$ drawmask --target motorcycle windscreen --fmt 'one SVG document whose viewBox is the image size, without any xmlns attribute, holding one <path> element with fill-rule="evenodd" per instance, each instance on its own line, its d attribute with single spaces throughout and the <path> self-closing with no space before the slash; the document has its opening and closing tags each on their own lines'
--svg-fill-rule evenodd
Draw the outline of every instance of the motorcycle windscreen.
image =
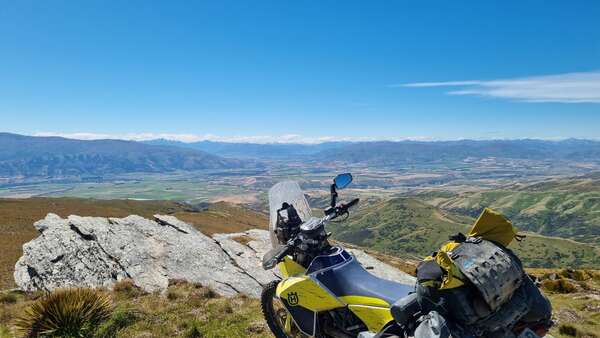
<svg viewBox="0 0 600 338">
<path fill-rule="evenodd" d="M 284 202 L 293 205 L 303 222 L 309 219 L 312 215 L 309 205 L 298 183 L 294 181 L 284 181 L 274 185 L 269 191 L 270 226 L 269 230 L 272 246 L 277 247 L 278 243 L 276 235 L 274 231 L 276 227 L 277 219 L 277 210 L 279 210 Z M 282 216 L 287 217 L 284 210 Z"/>
</svg>

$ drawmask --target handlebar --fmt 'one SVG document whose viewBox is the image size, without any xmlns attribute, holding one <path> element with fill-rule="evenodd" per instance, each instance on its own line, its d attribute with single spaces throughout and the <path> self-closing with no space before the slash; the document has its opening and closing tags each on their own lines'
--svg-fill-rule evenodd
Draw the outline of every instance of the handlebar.
<svg viewBox="0 0 600 338">
<path fill-rule="evenodd" d="M 353 206 L 357 204 L 360 200 L 359 198 L 356 198 L 354 199 L 347 204 L 346 203 L 346 208 L 348 209 Z"/>
<path fill-rule="evenodd" d="M 293 252 L 294 248 L 302 242 L 297 235 L 287 241 L 289 242 L 284 245 L 271 250 L 264 255 L 262 264 L 264 269 L 267 270 L 271 269 L 286 256 Z M 310 224 L 310 228 L 323 225 L 341 215 L 348 214 L 348 210 L 359 202 L 359 198 L 355 198 L 348 203 L 339 205 L 334 208 L 330 208 L 331 212 L 327 213 L 326 216 L 320 219 L 312 219 L 304 223 L 300 227 L 301 231 L 303 226 Z M 308 232 L 311 229 L 307 229 Z"/>
<path fill-rule="evenodd" d="M 276 261 L 278 262 L 280 261 L 292 251 L 293 247 L 293 246 L 288 244 L 288 245 L 285 246 L 285 249 L 275 256 Z"/>
<path fill-rule="evenodd" d="M 359 202 L 361 200 L 358 198 L 353 199 L 353 200 L 346 204 L 342 204 L 338 207 L 336 209 L 336 214 L 334 218 L 338 216 L 342 215 L 348 212 L 348 210 Z"/>
</svg>

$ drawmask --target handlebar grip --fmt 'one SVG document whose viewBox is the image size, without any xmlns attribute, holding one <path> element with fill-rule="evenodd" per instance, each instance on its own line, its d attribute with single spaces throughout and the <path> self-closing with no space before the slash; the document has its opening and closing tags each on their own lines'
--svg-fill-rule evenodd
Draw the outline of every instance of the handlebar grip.
<svg viewBox="0 0 600 338">
<path fill-rule="evenodd" d="M 354 199 L 348 203 L 345 207 L 347 208 L 345 209 L 348 209 L 353 206 L 357 204 L 360 200 L 359 198 L 356 198 Z"/>
<path fill-rule="evenodd" d="M 276 261 L 280 261 L 291 252 L 292 246 L 288 245 L 287 245 L 285 249 L 276 256 Z"/>
</svg>

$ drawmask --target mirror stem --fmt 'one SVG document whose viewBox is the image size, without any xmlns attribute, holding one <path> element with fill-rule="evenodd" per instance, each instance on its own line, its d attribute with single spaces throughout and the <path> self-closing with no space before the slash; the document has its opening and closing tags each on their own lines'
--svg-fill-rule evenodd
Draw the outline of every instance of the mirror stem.
<svg viewBox="0 0 600 338">
<path fill-rule="evenodd" d="M 337 204 L 337 200 L 338 194 L 336 190 L 336 186 L 335 183 L 331 185 L 331 207 L 334 208 L 335 208 L 336 204 Z"/>
</svg>

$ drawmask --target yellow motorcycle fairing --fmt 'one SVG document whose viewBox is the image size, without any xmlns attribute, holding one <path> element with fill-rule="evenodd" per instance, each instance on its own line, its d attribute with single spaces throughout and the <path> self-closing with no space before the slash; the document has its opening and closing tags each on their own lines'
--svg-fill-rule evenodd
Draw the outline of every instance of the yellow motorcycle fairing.
<svg viewBox="0 0 600 338">
<path fill-rule="evenodd" d="M 306 270 L 288 257 L 280 265 L 280 270 L 285 277 L 291 275 L 280 282 L 276 291 L 277 296 L 285 306 L 297 327 L 305 334 L 312 336 L 317 328 L 317 314 L 321 312 L 346 307 L 362 321 L 370 332 L 380 332 L 394 321 L 390 310 L 392 302 L 407 294 L 412 287 L 395 284 L 391 285 L 389 281 L 379 279 L 366 271 L 353 259 L 345 264 L 337 274 L 334 269 L 327 269 L 322 272 L 306 274 Z M 385 289 L 383 297 L 377 297 L 378 293 L 378 287 Z M 400 291 L 396 290 L 390 294 L 389 289 L 394 287 L 401 287 Z M 291 326 L 291 320 L 287 320 L 286 329 Z"/>
<path fill-rule="evenodd" d="M 344 296 L 338 298 L 331 294 L 308 276 L 290 277 L 279 283 L 276 294 L 283 302 L 297 326 L 302 332 L 311 336 L 315 332 L 316 316 L 318 312 L 330 310 L 338 308 L 346 307 L 358 317 L 367 327 L 372 332 L 378 332 L 392 322 L 393 318 L 390 311 L 390 304 L 383 299 L 361 296 Z"/>
<path fill-rule="evenodd" d="M 342 307 L 346 306 L 333 295 L 329 293 L 314 281 L 310 276 L 304 275 L 305 276 L 289 277 L 278 284 L 276 291 L 276 295 L 282 302 L 290 314 L 294 322 L 300 331 L 311 337 L 315 335 L 317 327 L 317 312 L 330 310 Z M 291 323 L 286 323 L 286 331 Z"/>
<path fill-rule="evenodd" d="M 379 332 L 394 320 L 393 319 L 390 309 L 391 305 L 386 301 L 382 299 L 372 297 L 360 296 L 343 296 L 339 299 L 347 304 L 348 308 L 364 323 L 371 332 Z"/>
<path fill-rule="evenodd" d="M 376 333 L 380 332 L 387 326 L 393 322 L 393 318 L 391 313 L 390 308 L 360 305 L 355 304 L 351 306 L 349 303 L 348 307 L 367 327 L 369 331 Z"/>
<path fill-rule="evenodd" d="M 310 311 L 317 312 L 329 310 L 345 306 L 346 305 L 319 285 L 309 276 L 304 276 L 294 277 L 290 277 L 280 282 L 277 288 L 276 293 L 279 298 L 287 301 L 287 304 L 292 307 L 296 306 L 300 306 Z"/>
<path fill-rule="evenodd" d="M 286 256 L 277 266 L 282 275 L 283 278 L 285 278 L 302 274 L 306 273 L 306 269 L 301 265 L 295 262 L 290 256 Z"/>
</svg>

